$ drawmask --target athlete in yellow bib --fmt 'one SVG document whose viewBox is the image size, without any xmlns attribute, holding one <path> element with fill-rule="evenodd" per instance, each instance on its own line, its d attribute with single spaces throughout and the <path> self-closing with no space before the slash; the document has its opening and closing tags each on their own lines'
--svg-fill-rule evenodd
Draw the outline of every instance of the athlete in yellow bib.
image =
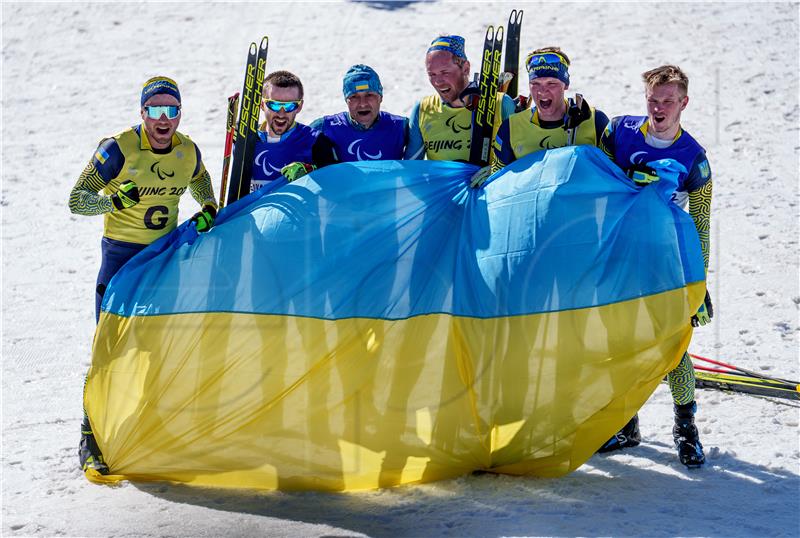
<svg viewBox="0 0 800 538">
<path fill-rule="evenodd" d="M 501 124 L 494 142 L 494 160 L 492 170 L 497 171 L 517 159 L 532 152 L 574 145 L 599 145 L 602 134 L 609 120 L 603 112 L 592 107 L 578 94 L 574 100 L 565 100 L 565 92 L 569 87 L 569 58 L 559 47 L 546 47 L 534 51 L 528 55 L 526 62 L 529 78 L 530 98 L 535 107 L 517 112 Z"/>
<path fill-rule="evenodd" d="M 103 295 L 111 278 L 128 260 L 155 240 L 176 228 L 179 198 L 188 189 L 202 208 L 192 219 L 200 233 L 212 228 L 217 208 L 210 177 L 203 164 L 199 148 L 186 136 L 177 132 L 181 116 L 181 98 L 177 84 L 170 78 L 159 76 L 150 79 L 144 84 L 141 95 L 141 124 L 102 141 L 70 193 L 69 206 L 72 213 L 83 215 L 104 215 L 104 234 L 101 242 L 102 260 L 96 284 L 96 319 L 98 319 Z M 85 414 L 79 451 L 80 466 L 84 469 L 91 467 L 101 472 L 107 472 Z"/>
<path fill-rule="evenodd" d="M 456 35 L 438 36 L 430 45 L 426 57 L 426 67 L 429 80 L 437 94 L 425 97 L 416 104 L 410 116 L 409 139 L 404 159 L 419 159 L 465 161 L 469 160 L 472 119 L 472 113 L 467 107 L 461 96 L 470 83 L 470 64 L 464 52 L 464 38 Z M 516 106 L 511 98 L 503 94 L 495 119 L 495 126 L 499 127 L 501 120 L 512 115 Z"/>
</svg>

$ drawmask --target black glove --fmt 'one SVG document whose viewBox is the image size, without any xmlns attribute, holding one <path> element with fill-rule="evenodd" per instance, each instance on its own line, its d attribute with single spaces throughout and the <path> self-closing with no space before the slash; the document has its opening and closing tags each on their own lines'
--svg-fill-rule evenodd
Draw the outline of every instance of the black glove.
<svg viewBox="0 0 800 538">
<path fill-rule="evenodd" d="M 209 231 L 212 227 L 218 210 L 212 204 L 205 204 L 200 211 L 195 214 L 190 220 L 195 223 L 198 232 L 203 233 Z"/>
<path fill-rule="evenodd" d="M 459 97 L 464 103 L 466 108 L 471 111 L 478 109 L 478 103 L 480 96 L 480 91 L 479 87 L 475 84 L 468 84 L 466 88 L 460 93 Z"/>
<path fill-rule="evenodd" d="M 591 118 L 591 110 L 587 102 L 583 98 L 581 94 L 576 94 L 575 99 L 569 98 L 568 101 L 567 111 L 564 118 L 564 129 L 576 129 L 582 122 Z"/>
<path fill-rule="evenodd" d="M 127 180 L 121 183 L 117 191 L 111 196 L 111 200 L 114 206 L 117 210 L 123 210 L 134 206 L 140 202 L 140 197 L 137 185 L 133 181 Z"/>
</svg>

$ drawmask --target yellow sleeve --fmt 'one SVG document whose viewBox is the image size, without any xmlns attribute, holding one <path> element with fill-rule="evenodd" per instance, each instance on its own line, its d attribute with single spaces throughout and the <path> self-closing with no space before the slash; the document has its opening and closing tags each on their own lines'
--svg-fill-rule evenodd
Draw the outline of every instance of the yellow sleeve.
<svg viewBox="0 0 800 538">
<path fill-rule="evenodd" d="M 90 161 L 80 175 L 75 185 L 70 193 L 69 202 L 69 208 L 72 213 L 87 216 L 98 215 L 114 211 L 114 207 L 110 197 L 99 194 L 100 191 L 105 188 L 106 184 L 96 168 L 92 160 Z"/>
<path fill-rule="evenodd" d="M 699 236 L 703 255 L 705 268 L 707 274 L 709 260 L 710 242 L 710 217 L 712 194 L 712 181 L 710 180 L 699 189 L 689 192 L 689 212 L 693 220 Z"/>
<path fill-rule="evenodd" d="M 201 163 L 198 172 L 192 179 L 189 186 L 192 196 L 198 203 L 201 207 L 205 205 L 211 205 L 218 210 L 218 203 L 215 196 L 211 178 L 209 173 Z"/>
</svg>

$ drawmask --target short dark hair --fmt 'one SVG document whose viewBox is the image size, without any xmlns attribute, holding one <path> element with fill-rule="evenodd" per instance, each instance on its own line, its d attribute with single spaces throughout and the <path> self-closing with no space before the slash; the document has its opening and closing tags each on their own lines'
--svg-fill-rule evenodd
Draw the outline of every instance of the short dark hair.
<svg viewBox="0 0 800 538">
<path fill-rule="evenodd" d="M 283 88 L 289 88 L 294 87 L 298 88 L 300 95 L 300 99 L 303 99 L 304 95 L 303 85 L 298 76 L 288 71 L 281 70 L 272 72 L 265 78 L 263 86 L 263 94 L 266 95 L 268 85 Z"/>
</svg>

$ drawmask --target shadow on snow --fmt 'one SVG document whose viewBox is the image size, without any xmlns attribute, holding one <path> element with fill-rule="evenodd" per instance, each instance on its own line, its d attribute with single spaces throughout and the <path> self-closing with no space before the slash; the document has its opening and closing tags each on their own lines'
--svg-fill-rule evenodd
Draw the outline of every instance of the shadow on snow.
<svg viewBox="0 0 800 538">
<path fill-rule="evenodd" d="M 284 520 L 327 525 L 376 537 L 433 535 L 450 536 L 558 535 L 673 536 L 677 534 L 741 536 L 791 536 L 796 528 L 797 492 L 800 488 L 800 477 L 789 472 L 743 461 L 729 454 L 712 452 L 704 468 L 690 471 L 679 464 L 671 444 L 652 442 L 614 454 L 593 456 L 586 465 L 565 478 L 549 479 L 482 474 L 428 484 L 357 493 L 269 492 L 200 488 L 161 483 L 137 483 L 136 488 L 169 501 Z"/>
</svg>

